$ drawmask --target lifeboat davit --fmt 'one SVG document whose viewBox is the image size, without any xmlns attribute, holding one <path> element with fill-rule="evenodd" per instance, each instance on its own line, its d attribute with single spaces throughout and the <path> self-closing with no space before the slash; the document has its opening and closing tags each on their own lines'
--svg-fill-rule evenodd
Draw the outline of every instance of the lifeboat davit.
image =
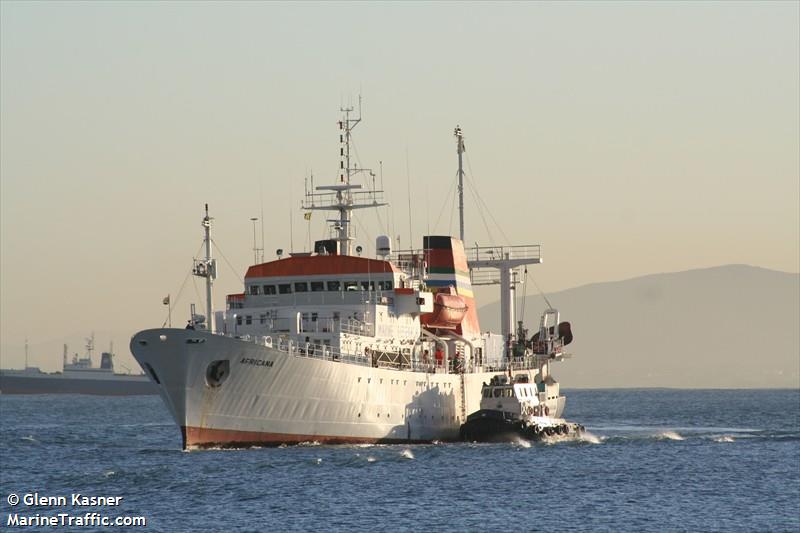
<svg viewBox="0 0 800 533">
<path fill-rule="evenodd" d="M 433 312 L 425 314 L 421 316 L 421 323 L 424 327 L 435 328 L 448 328 L 452 329 L 458 326 L 461 322 L 466 313 L 468 308 L 463 298 L 457 294 L 437 293 L 434 298 Z"/>
</svg>

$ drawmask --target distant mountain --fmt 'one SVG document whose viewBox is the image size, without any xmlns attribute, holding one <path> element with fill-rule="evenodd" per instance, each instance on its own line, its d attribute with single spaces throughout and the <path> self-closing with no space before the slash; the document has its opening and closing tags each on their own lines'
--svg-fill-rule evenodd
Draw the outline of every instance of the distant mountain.
<svg viewBox="0 0 800 533">
<path fill-rule="evenodd" d="M 713 268 L 651 275 L 622 281 L 592 284 L 549 294 L 548 299 L 561 313 L 562 320 L 571 322 L 575 339 L 568 349 L 575 357 L 555 366 L 556 376 L 565 388 L 651 387 L 702 388 L 800 388 L 800 274 L 785 273 L 744 265 L 729 265 Z M 544 306 L 541 296 L 529 292 L 524 317 L 531 336 L 535 332 Z M 499 302 L 479 308 L 483 330 L 499 330 Z"/>
</svg>

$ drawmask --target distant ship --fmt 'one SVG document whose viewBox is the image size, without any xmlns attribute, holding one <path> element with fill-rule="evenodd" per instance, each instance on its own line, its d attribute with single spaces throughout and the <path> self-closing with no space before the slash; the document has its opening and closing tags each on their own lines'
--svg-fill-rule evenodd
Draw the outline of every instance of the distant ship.
<svg viewBox="0 0 800 533">
<path fill-rule="evenodd" d="M 63 372 L 46 373 L 35 367 L 28 366 L 28 349 L 26 341 L 26 364 L 24 370 L 8 369 L 0 369 L 0 394 L 82 394 L 116 396 L 135 395 L 153 395 L 158 393 L 157 389 L 145 374 L 122 374 L 114 372 L 113 350 L 102 352 L 100 367 L 92 367 L 92 352 L 94 348 L 94 336 L 87 339 L 86 354 L 83 358 L 75 354 L 70 364 L 67 355 L 67 345 L 64 345 Z"/>
</svg>

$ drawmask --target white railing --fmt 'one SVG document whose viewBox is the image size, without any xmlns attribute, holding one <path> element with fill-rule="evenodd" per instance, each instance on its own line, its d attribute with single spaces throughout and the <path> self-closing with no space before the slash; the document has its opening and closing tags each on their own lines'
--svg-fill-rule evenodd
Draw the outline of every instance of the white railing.
<svg viewBox="0 0 800 533">
<path fill-rule="evenodd" d="M 375 331 L 375 327 L 374 323 L 368 322 L 364 322 L 354 319 L 345 319 L 340 321 L 339 326 L 339 332 L 372 337 Z"/>
<path fill-rule="evenodd" d="M 306 342 L 300 338 L 294 338 L 286 335 L 266 336 L 243 335 L 239 336 L 229 334 L 224 336 L 230 337 L 280 351 L 293 356 L 325 360 L 378 368 L 387 368 L 424 373 L 445 373 L 452 374 L 482 372 L 494 372 L 503 373 L 509 370 L 525 370 L 537 367 L 536 356 L 529 355 L 523 359 L 497 365 L 489 365 L 477 366 L 470 364 L 463 366 L 451 359 L 446 367 L 442 361 L 429 354 L 427 361 L 420 358 L 421 354 L 398 354 L 390 352 L 385 353 L 375 351 L 368 354 L 354 354 L 342 352 L 328 345 Z"/>
<path fill-rule="evenodd" d="M 471 247 L 466 249 L 467 257 L 468 261 L 479 261 L 508 259 L 541 259 L 541 245 L 519 245 L 515 246 L 480 246 Z"/>
</svg>

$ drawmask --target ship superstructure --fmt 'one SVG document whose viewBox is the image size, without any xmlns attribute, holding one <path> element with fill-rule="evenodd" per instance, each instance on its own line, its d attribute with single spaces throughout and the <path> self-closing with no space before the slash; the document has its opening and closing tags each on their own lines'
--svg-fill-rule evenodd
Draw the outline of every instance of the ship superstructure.
<svg viewBox="0 0 800 533">
<path fill-rule="evenodd" d="M 372 171 L 352 166 L 350 155 L 352 130 L 362 119 L 347 108 L 340 123 L 341 158 L 337 183 L 307 190 L 302 207 L 309 211 L 333 211 L 332 238 L 316 242 L 312 253 L 293 253 L 248 268 L 242 293 L 227 295 L 225 310 L 212 310 L 212 284 L 217 272 L 210 248 L 211 219 L 207 207 L 203 221 L 206 256 L 195 261 L 194 273 L 206 279 L 206 316 L 193 315 L 188 329 L 152 329 L 134 335 L 130 350 L 155 383 L 182 432 L 184 448 L 304 442 L 426 442 L 434 440 L 456 440 L 468 414 L 480 409 L 481 387 L 499 371 L 541 382 L 540 399 L 556 417 L 563 411 L 564 401 L 550 372 L 551 363 L 562 358 L 563 339 L 554 338 L 546 353 L 536 353 L 533 339 L 525 339 L 514 326 L 513 295 L 517 268 L 542 261 L 539 245 L 464 248 L 463 239 L 439 235 L 425 236 L 420 249 L 393 251 L 389 237 L 377 237 L 375 258 L 362 257 L 362 247 L 354 247 L 352 211 L 385 205 L 378 190 L 351 182 L 354 175 Z M 501 286 L 503 331 L 499 334 L 481 332 L 472 285 L 492 283 Z M 464 149 L 463 134 L 456 128 L 459 163 Z"/>
</svg>

